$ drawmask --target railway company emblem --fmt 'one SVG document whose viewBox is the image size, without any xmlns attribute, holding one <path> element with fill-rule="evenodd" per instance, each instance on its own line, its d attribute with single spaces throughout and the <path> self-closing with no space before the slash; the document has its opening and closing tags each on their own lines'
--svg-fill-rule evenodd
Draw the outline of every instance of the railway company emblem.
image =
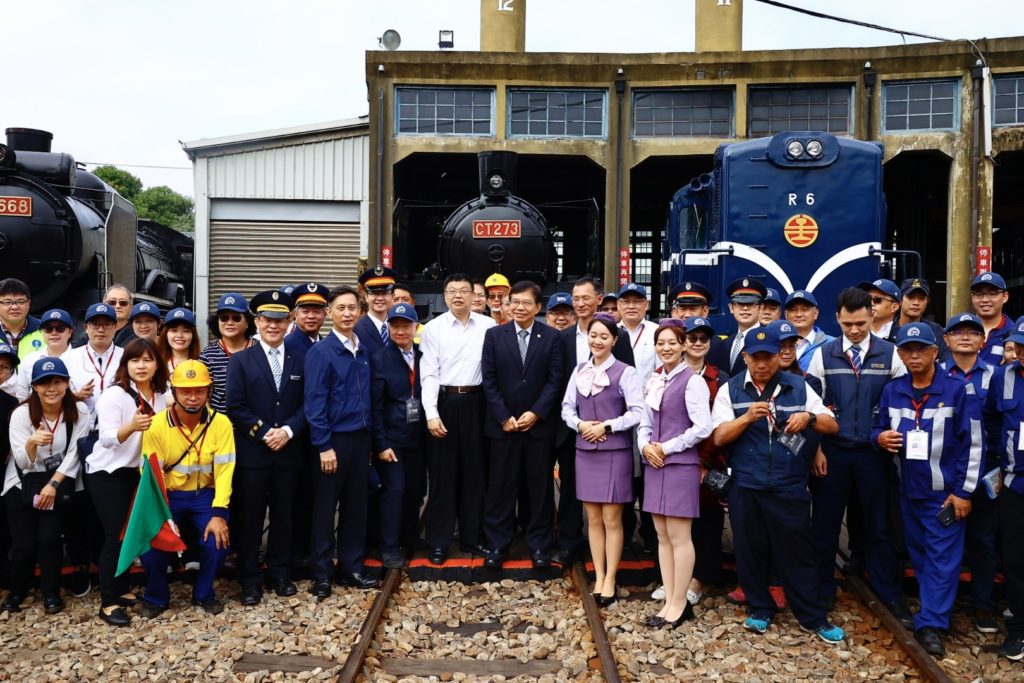
<svg viewBox="0 0 1024 683">
<path fill-rule="evenodd" d="M 912 328 L 907 331 L 907 336 L 914 337 L 920 336 L 921 332 L 918 328 Z"/>
<path fill-rule="evenodd" d="M 759 340 L 763 340 L 766 338 L 766 334 L 764 332 L 760 332 L 756 334 L 756 338 Z"/>
<path fill-rule="evenodd" d="M 185 372 L 186 378 L 190 379 L 194 379 L 196 376 L 196 371 L 192 369 L 189 369 Z"/>
<path fill-rule="evenodd" d="M 808 247 L 816 241 L 819 233 L 819 227 L 816 221 L 811 216 L 804 214 L 797 214 L 788 219 L 784 227 L 784 236 L 789 244 L 795 247 L 800 248 Z"/>
</svg>

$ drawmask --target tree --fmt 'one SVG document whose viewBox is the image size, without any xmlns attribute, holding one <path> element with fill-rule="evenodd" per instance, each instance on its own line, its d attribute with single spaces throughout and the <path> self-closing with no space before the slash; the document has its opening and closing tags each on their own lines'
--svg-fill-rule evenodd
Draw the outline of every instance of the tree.
<svg viewBox="0 0 1024 683">
<path fill-rule="evenodd" d="M 177 192 L 166 186 L 154 186 L 146 189 L 139 193 L 134 201 L 139 217 L 155 221 L 180 231 L 189 232 L 194 229 L 194 203 L 192 199 Z"/>
<path fill-rule="evenodd" d="M 126 199 L 134 203 L 143 188 L 143 184 L 141 180 L 131 173 L 111 165 L 98 166 L 92 173 L 111 186 Z"/>
</svg>

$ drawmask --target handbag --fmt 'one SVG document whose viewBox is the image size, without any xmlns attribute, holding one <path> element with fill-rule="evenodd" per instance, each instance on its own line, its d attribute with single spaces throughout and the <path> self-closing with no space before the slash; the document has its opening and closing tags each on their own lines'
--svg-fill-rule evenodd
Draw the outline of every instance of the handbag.
<svg viewBox="0 0 1024 683">
<path fill-rule="evenodd" d="M 28 506 L 34 508 L 35 498 L 43 488 L 52 480 L 54 472 L 58 469 L 59 465 L 53 469 L 42 472 L 37 471 L 23 472 L 21 468 L 15 467 L 17 475 L 21 484 L 21 494 L 23 502 Z M 54 499 L 53 509 L 62 508 L 69 503 L 74 492 L 74 478 L 66 476 L 57 488 L 57 493 Z M 66 456 L 70 444 L 72 432 L 72 424 L 65 420 L 65 427 L 66 441 L 63 456 Z"/>
<path fill-rule="evenodd" d="M 733 482 L 732 477 L 724 471 L 716 469 L 709 469 L 704 479 L 703 484 L 720 498 L 724 499 L 727 495 L 732 486 Z"/>
<path fill-rule="evenodd" d="M 87 435 L 82 437 L 77 440 L 77 456 L 84 469 L 87 457 L 91 455 L 98 440 L 99 436 L 98 430 L 91 430 Z"/>
</svg>

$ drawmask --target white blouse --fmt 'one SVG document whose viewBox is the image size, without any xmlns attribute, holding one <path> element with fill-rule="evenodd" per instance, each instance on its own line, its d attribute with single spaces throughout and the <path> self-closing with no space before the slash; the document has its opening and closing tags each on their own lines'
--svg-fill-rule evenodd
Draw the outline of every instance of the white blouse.
<svg viewBox="0 0 1024 683">
<path fill-rule="evenodd" d="M 138 408 L 136 401 L 120 386 L 115 385 L 106 389 L 97 400 L 96 409 L 99 438 L 92 452 L 86 459 L 86 471 L 91 474 L 99 471 L 110 472 L 123 468 L 139 468 L 141 464 L 141 448 L 143 432 L 133 432 L 123 443 L 118 441 L 118 432 L 121 427 L 132 420 Z M 152 407 L 155 414 L 167 409 L 168 402 L 165 394 L 156 394 Z"/>
<path fill-rule="evenodd" d="M 27 440 L 35 431 L 35 426 L 31 422 L 27 405 L 20 405 L 12 413 L 10 423 L 11 458 L 8 458 L 2 493 L 0 495 L 5 495 L 14 487 L 20 488 L 21 484 L 15 466 L 21 468 L 23 472 L 47 472 L 45 461 L 53 455 L 60 457 L 67 445 L 67 451 L 56 471 L 76 480 L 75 491 L 83 490 L 82 479 L 79 475 L 80 465 L 77 453 L 77 440 L 87 435 L 89 428 L 89 413 L 83 403 L 79 402 L 76 405 L 78 412 L 78 417 L 72 430 L 71 443 L 67 444 L 65 423 L 62 418 L 53 433 L 52 445 L 37 447 L 37 456 L 34 463 L 30 462 L 26 447 Z"/>
</svg>

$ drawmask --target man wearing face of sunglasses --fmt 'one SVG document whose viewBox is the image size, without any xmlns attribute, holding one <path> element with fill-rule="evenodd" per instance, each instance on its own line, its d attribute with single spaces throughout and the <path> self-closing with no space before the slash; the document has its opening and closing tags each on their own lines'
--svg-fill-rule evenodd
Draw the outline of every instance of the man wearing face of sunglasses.
<svg viewBox="0 0 1024 683">
<path fill-rule="evenodd" d="M 898 318 L 900 310 L 901 293 L 899 287 L 891 280 L 881 278 L 871 282 L 865 281 L 858 284 L 857 288 L 864 290 L 870 295 L 871 309 L 871 333 L 875 336 L 890 342 L 895 341 L 899 327 Z"/>
<path fill-rule="evenodd" d="M 116 325 L 116 332 L 113 340 L 115 345 L 122 347 L 134 338 L 135 334 L 129 319 L 134 302 L 131 294 L 126 286 L 119 284 L 113 284 L 105 293 L 102 300 L 105 304 L 113 308 L 117 316 Z"/>
</svg>

